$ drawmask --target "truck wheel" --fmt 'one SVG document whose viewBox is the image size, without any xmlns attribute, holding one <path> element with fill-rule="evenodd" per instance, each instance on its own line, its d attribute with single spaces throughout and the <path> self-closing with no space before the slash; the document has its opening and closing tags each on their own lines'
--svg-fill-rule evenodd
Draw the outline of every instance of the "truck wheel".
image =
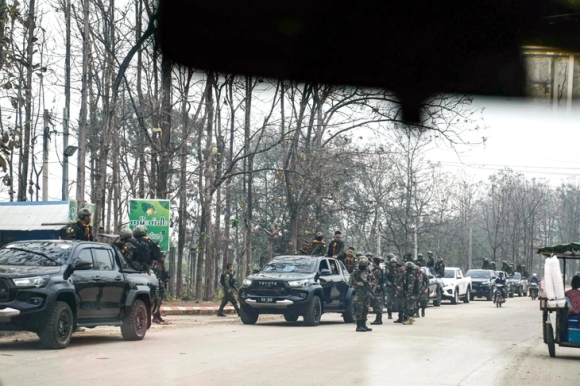
<svg viewBox="0 0 580 386">
<path fill-rule="evenodd" d="M 514 298 L 514 293 L 515 289 L 514 291 L 513 287 L 509 294 L 509 298 Z"/>
<path fill-rule="evenodd" d="M 471 295 L 470 290 L 468 287 L 466 290 L 465 298 L 464 296 L 463 302 L 465 303 L 469 303 L 472 299 Z"/>
<path fill-rule="evenodd" d="M 318 296 L 313 296 L 311 300 L 308 304 L 305 312 L 303 317 L 304 321 L 307 326 L 316 326 L 320 324 L 321 315 L 322 313 L 322 309 L 320 299 Z"/>
<path fill-rule="evenodd" d="M 343 314 L 343 319 L 345 323 L 353 323 L 355 322 L 354 315 L 354 310 L 353 299 L 351 298 L 352 299 L 346 301 L 346 305 L 345 310 Z"/>
<path fill-rule="evenodd" d="M 248 324 L 253 325 L 257 322 L 259 315 L 258 313 L 251 310 L 244 308 L 246 307 L 241 307 L 240 310 L 240 317 L 243 324 Z"/>
<path fill-rule="evenodd" d="M 459 299 L 458 298 L 458 288 L 455 288 L 454 290 L 454 294 L 452 299 L 451 300 L 451 304 L 455 304 L 454 305 L 458 304 Z"/>
<path fill-rule="evenodd" d="M 284 319 L 288 322 L 296 322 L 298 319 L 299 315 L 295 313 L 289 312 L 284 314 Z"/>
<path fill-rule="evenodd" d="M 148 318 L 148 314 L 146 304 L 141 300 L 138 299 L 133 302 L 130 309 L 123 318 L 123 323 L 121 326 L 121 333 L 124 340 L 135 341 L 144 339 L 147 330 Z"/>
<path fill-rule="evenodd" d="M 61 301 L 57 301 L 54 308 L 51 311 L 48 317 L 46 324 L 42 327 L 38 333 L 42 346 L 47 349 L 65 349 L 69 344 L 72 336 L 74 321 L 73 314 L 68 303 Z"/>
<path fill-rule="evenodd" d="M 442 297 L 441 289 L 438 289 L 437 292 L 437 298 L 433 300 L 433 306 L 438 307 L 441 305 Z"/>
</svg>

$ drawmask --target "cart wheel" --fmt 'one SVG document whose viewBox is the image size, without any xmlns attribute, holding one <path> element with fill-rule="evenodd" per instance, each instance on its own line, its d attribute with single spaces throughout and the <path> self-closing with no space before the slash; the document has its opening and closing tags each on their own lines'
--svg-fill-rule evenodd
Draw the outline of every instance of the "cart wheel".
<svg viewBox="0 0 580 386">
<path fill-rule="evenodd" d="M 549 352 L 550 357 L 555 357 L 555 346 L 553 330 L 552 326 L 550 323 L 546 323 L 546 341 L 548 346 Z"/>
</svg>

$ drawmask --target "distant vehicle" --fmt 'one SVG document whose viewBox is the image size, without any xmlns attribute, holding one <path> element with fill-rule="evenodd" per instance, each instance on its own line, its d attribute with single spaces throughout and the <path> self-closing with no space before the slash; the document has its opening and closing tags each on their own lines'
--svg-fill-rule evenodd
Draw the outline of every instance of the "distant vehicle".
<svg viewBox="0 0 580 386">
<path fill-rule="evenodd" d="M 425 267 L 421 267 L 421 271 L 427 274 L 429 281 L 429 301 L 433 301 L 433 305 L 437 307 L 441 305 L 443 294 L 443 284 L 442 279 L 435 277 L 429 269 Z"/>
<path fill-rule="evenodd" d="M 240 316 L 243 324 L 255 324 L 260 314 L 282 314 L 287 322 L 296 322 L 301 315 L 305 324 L 309 326 L 316 326 L 320 324 L 321 316 L 325 313 L 341 313 L 345 323 L 354 323 L 354 311 L 353 306 L 354 290 L 348 285 L 349 275 L 343 263 L 333 258 L 296 255 L 292 256 L 279 256 L 275 258 L 258 272 L 246 278 L 239 291 L 239 298 L 241 306 Z"/>
<path fill-rule="evenodd" d="M 507 281 L 511 283 L 510 296 L 511 297 L 513 297 L 513 294 L 518 294 L 519 298 L 520 297 L 524 296 L 524 285 L 526 288 L 526 293 L 527 291 L 527 284 L 524 284 L 524 282 L 528 283 L 522 278 L 521 273 L 515 271 L 514 275 L 508 278 Z"/>
<path fill-rule="evenodd" d="M 495 278 L 495 273 L 493 270 L 473 269 L 466 272 L 465 276 L 470 277 L 472 282 L 471 295 L 471 301 L 475 298 L 486 298 L 487 301 L 491 301 L 493 297 L 493 286 Z"/>
<path fill-rule="evenodd" d="M 443 295 L 443 299 L 451 300 L 451 304 L 457 304 L 461 298 L 464 303 L 469 303 L 471 296 L 471 291 L 472 283 L 470 277 L 464 277 L 460 268 L 450 267 L 444 269 L 446 270 L 442 279 L 444 287 Z"/>
</svg>

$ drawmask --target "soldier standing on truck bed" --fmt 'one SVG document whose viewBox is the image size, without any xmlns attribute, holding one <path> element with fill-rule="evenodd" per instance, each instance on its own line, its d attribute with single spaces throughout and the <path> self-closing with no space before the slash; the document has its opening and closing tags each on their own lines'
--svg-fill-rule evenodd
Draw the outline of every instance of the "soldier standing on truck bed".
<svg viewBox="0 0 580 386">
<path fill-rule="evenodd" d="M 226 306 L 228 302 L 231 302 L 238 315 L 240 314 L 238 304 L 235 298 L 234 290 L 238 291 L 237 290 L 235 280 L 234 272 L 232 263 L 228 263 L 226 266 L 226 271 L 221 275 L 220 279 L 220 283 L 223 287 L 224 295 L 218 311 L 217 316 L 223 317 L 227 316 L 223 312 L 224 307 Z"/>
<path fill-rule="evenodd" d="M 67 240 L 90 241 L 90 242 L 94 241 L 93 233 L 93 229 L 91 225 L 90 226 L 92 214 L 90 210 L 86 208 L 82 208 L 78 213 L 78 221 L 70 224 L 62 228 L 59 233 L 59 238 Z"/>
</svg>

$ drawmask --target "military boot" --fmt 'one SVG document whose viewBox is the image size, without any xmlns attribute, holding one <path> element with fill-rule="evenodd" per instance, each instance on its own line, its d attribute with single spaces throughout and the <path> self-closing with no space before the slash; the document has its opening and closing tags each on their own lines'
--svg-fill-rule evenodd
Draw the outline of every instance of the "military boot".
<svg viewBox="0 0 580 386">
<path fill-rule="evenodd" d="M 388 319 L 391 320 L 392 318 L 392 312 L 390 311 L 388 311 Z"/>
<path fill-rule="evenodd" d="M 424 317 L 425 317 L 425 308 L 422 308 L 421 312 L 421 316 Z"/>
<path fill-rule="evenodd" d="M 358 321 L 358 320 L 356 321 L 357 325 L 356 332 L 365 332 L 367 331 L 365 327 L 364 329 L 363 322 L 364 321 Z"/>
<path fill-rule="evenodd" d="M 419 318 L 420 316 L 419 315 L 419 311 L 418 308 L 414 316 L 414 317 Z"/>
<path fill-rule="evenodd" d="M 384 324 L 382 322 L 382 314 L 377 314 L 375 320 L 370 324 L 373 325 L 380 325 Z"/>
<path fill-rule="evenodd" d="M 371 331 L 373 330 L 367 326 L 366 323 L 367 320 L 365 319 L 366 320 L 362 321 L 362 325 L 364 329 L 365 327 L 365 330 L 370 332 Z"/>
<path fill-rule="evenodd" d="M 223 309 L 219 309 L 221 310 L 218 310 L 217 316 L 221 317 L 225 317 L 227 316 L 223 313 Z"/>
<path fill-rule="evenodd" d="M 402 323 L 405 325 L 412 325 L 414 323 L 414 319 L 413 317 L 409 317 Z"/>
</svg>

